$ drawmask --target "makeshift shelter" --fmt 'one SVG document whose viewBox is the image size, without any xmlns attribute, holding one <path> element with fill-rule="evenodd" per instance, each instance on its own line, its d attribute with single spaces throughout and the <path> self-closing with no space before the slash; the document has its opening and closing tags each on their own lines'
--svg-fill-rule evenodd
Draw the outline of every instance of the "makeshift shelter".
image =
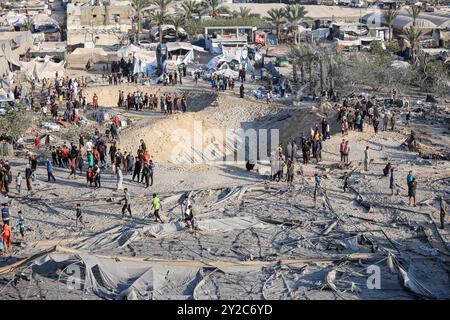
<svg viewBox="0 0 450 320">
<path fill-rule="evenodd" d="M 44 78 L 49 78 L 51 79 L 56 77 L 56 73 L 58 73 L 58 76 L 62 76 L 64 74 L 64 70 L 65 60 L 58 63 L 52 62 L 48 56 L 43 59 L 37 58 L 29 62 L 20 62 L 21 66 L 21 69 L 29 80 L 41 80 Z"/>
<path fill-rule="evenodd" d="M 157 59 L 155 51 L 149 51 L 137 46 L 133 44 L 120 48 L 117 52 L 117 56 L 126 60 L 130 59 L 134 61 L 133 72 L 136 73 L 141 73 L 154 74 L 158 66 Z"/>
<path fill-rule="evenodd" d="M 207 70 L 217 70 L 229 68 L 234 69 L 243 67 L 247 72 L 253 72 L 254 68 L 248 56 L 248 52 L 245 48 L 245 50 L 238 50 L 233 53 L 226 51 L 222 54 L 214 57 L 208 62 L 206 66 Z"/>
<path fill-rule="evenodd" d="M 167 43 L 167 52 L 166 59 L 169 60 L 176 61 L 176 65 L 184 64 L 186 65 L 192 62 L 194 58 L 194 49 L 192 44 L 185 42 L 175 42 L 171 43 Z"/>
<path fill-rule="evenodd" d="M 87 62 L 89 60 L 94 63 L 102 61 L 109 61 L 108 53 L 101 48 L 76 48 L 68 57 L 68 61 L 69 65 L 85 65 Z"/>
</svg>

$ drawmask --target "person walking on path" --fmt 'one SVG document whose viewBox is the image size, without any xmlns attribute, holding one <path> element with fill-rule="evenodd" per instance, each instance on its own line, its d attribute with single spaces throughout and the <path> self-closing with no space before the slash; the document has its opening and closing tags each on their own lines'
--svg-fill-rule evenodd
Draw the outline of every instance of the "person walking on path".
<svg viewBox="0 0 450 320">
<path fill-rule="evenodd" d="M 85 224 L 84 224 L 82 211 L 81 208 L 80 203 L 77 203 L 76 206 L 76 212 L 75 227 L 78 228 L 78 223 L 79 221 L 82 226 L 80 227 L 83 228 Z"/>
<path fill-rule="evenodd" d="M 53 165 L 51 161 L 47 158 L 47 161 L 46 166 L 48 178 L 48 181 L 49 183 L 52 178 L 55 183 L 56 180 L 53 174 Z"/>
<path fill-rule="evenodd" d="M 122 208 L 122 217 L 126 216 L 125 215 L 125 211 L 128 211 L 130 215 L 130 217 L 132 217 L 131 206 L 131 198 L 127 188 L 125 188 L 124 191 L 124 204 Z"/>
<path fill-rule="evenodd" d="M 161 223 L 164 223 L 160 216 L 159 211 L 162 210 L 162 207 L 160 199 L 157 197 L 156 193 L 153 193 L 153 196 L 151 210 L 153 209 L 154 210 L 155 222 L 159 221 L 158 220 L 158 218 Z"/>
</svg>

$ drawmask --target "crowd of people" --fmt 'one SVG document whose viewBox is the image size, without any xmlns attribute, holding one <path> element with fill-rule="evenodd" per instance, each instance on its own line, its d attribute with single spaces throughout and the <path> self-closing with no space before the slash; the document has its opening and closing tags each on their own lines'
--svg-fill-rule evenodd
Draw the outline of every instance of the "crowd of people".
<svg viewBox="0 0 450 320">
<path fill-rule="evenodd" d="M 118 107 L 128 110 L 134 109 L 136 111 L 140 111 L 144 109 L 153 110 L 155 111 L 159 109 L 162 113 L 167 114 L 171 114 L 183 112 L 186 112 L 188 107 L 186 95 L 181 95 L 176 93 L 172 94 L 168 93 L 163 93 L 158 97 L 157 93 L 153 94 L 144 93 L 140 91 L 129 93 L 125 96 L 124 91 L 119 91 L 118 104 L 117 102 Z"/>
</svg>

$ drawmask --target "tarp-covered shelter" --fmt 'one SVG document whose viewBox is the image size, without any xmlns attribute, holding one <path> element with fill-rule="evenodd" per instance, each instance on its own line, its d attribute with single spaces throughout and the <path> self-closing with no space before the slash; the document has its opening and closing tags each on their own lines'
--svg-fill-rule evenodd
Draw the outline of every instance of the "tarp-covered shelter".
<svg viewBox="0 0 450 320">
<path fill-rule="evenodd" d="M 63 61 L 56 63 L 50 60 L 48 56 L 43 59 L 41 58 L 37 58 L 29 62 L 21 62 L 21 69 L 29 80 L 41 80 L 44 78 L 48 78 L 52 79 L 56 77 L 56 73 L 58 73 L 58 76 L 63 76 L 64 70 L 65 61 Z"/>
<path fill-rule="evenodd" d="M 157 63 L 157 59 L 156 52 L 152 51 L 146 50 L 133 44 L 120 48 L 117 52 L 117 56 L 126 60 L 130 59 L 134 61 L 134 65 L 133 72 L 136 73 L 142 73 L 153 74 L 157 68 L 158 64 Z"/>
<path fill-rule="evenodd" d="M 33 44 L 33 39 L 30 31 L 24 31 L 20 32 L 0 32 L 0 76 L 6 75 L 13 70 L 12 65 L 18 66 L 20 56 L 25 55 L 31 48 Z"/>
</svg>

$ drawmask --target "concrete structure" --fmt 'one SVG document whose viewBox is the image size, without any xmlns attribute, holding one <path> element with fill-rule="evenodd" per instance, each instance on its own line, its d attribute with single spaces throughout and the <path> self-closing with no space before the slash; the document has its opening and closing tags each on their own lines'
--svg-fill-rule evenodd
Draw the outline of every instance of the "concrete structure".
<svg viewBox="0 0 450 320">
<path fill-rule="evenodd" d="M 132 23 L 133 9 L 129 4 L 125 4 L 121 2 L 113 2 L 109 5 L 93 5 L 90 2 L 82 4 L 67 4 L 67 26 L 68 30 L 90 27 L 105 29 L 109 29 L 113 28 L 125 32 L 132 28 Z"/>
<path fill-rule="evenodd" d="M 95 1 L 91 1 L 86 3 L 72 3 L 67 5 L 67 45 L 74 45 L 89 42 L 102 46 L 123 45 L 128 43 L 127 35 L 133 26 L 132 19 L 133 13 L 133 9 L 128 1 L 111 1 L 109 5 L 102 5 Z"/>
</svg>

